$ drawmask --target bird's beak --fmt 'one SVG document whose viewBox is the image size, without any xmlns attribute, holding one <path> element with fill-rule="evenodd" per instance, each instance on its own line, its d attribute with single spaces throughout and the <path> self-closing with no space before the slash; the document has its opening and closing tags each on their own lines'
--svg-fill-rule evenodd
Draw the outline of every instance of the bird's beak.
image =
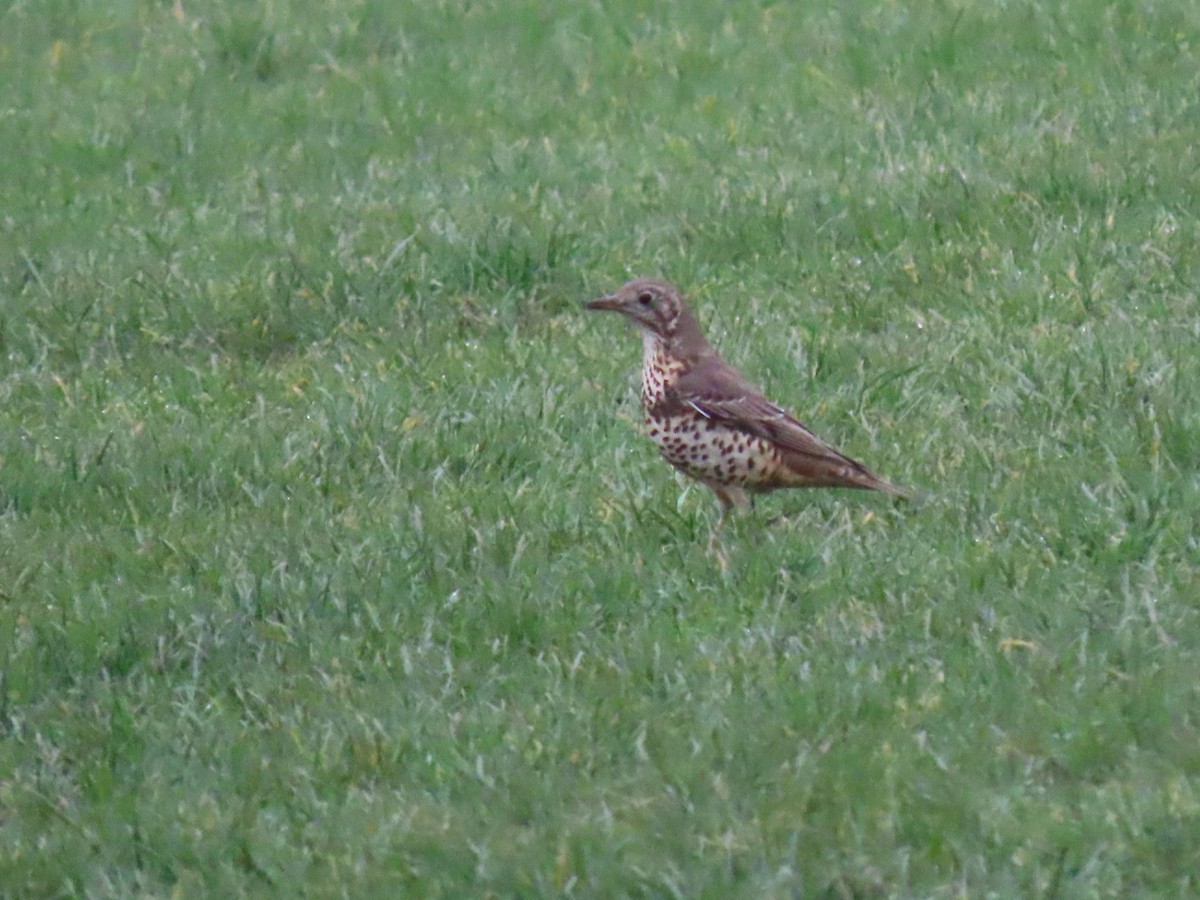
<svg viewBox="0 0 1200 900">
<path fill-rule="evenodd" d="M 621 306 L 616 294 L 609 294 L 591 301 L 586 304 L 586 309 L 597 310 L 621 311 Z"/>
</svg>

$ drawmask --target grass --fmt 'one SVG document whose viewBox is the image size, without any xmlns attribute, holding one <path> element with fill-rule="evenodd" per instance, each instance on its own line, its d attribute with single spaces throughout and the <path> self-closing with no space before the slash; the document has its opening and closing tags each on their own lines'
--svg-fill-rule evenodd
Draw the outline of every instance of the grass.
<svg viewBox="0 0 1200 900">
<path fill-rule="evenodd" d="M 712 5 L 607 3 L 230 4 L 46 1 L 0 12 L 0 706 L 0 880 L 9 896 L 1191 896 L 1200 888 L 1200 411 L 1200 180 L 1200 16 L 1190 3 Z M 684 286 L 718 347 L 819 432 L 896 481 L 931 493 L 919 507 L 837 491 L 774 495 L 723 532 L 728 569 L 706 551 L 717 504 L 676 479 L 636 430 L 636 338 L 580 303 L 634 274 L 666 275 Z"/>
</svg>

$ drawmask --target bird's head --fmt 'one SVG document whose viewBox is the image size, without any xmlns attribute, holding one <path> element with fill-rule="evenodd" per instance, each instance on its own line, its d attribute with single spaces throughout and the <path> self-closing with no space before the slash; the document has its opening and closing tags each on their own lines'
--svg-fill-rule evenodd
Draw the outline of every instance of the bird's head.
<svg viewBox="0 0 1200 900">
<path fill-rule="evenodd" d="M 683 327 L 693 323 L 678 289 L 667 281 L 643 278 L 630 281 L 613 294 L 606 295 L 588 303 L 587 308 L 595 310 L 607 310 L 622 313 L 643 329 L 667 341 L 673 340 Z"/>
</svg>

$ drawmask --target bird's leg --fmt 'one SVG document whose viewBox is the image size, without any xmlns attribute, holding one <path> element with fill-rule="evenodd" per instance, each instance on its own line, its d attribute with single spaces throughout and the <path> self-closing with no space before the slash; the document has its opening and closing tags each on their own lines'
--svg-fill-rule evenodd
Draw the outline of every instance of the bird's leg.
<svg viewBox="0 0 1200 900">
<path fill-rule="evenodd" d="M 728 556 L 721 543 L 720 536 L 720 521 L 718 521 L 711 533 L 708 549 L 709 554 L 715 558 L 723 573 L 728 569 L 729 562 Z"/>
<path fill-rule="evenodd" d="M 709 552 L 715 556 L 723 571 L 728 568 L 728 558 L 720 544 L 719 535 L 722 526 L 731 509 L 738 507 L 749 507 L 750 502 L 745 491 L 737 487 L 705 482 L 716 495 L 721 507 L 718 521 L 714 527 L 710 541 Z"/>
<path fill-rule="evenodd" d="M 730 510 L 734 508 L 745 508 L 750 506 L 751 502 L 745 490 L 741 488 L 733 486 L 708 483 L 709 487 L 714 491 L 721 505 L 720 517 L 718 521 L 718 526 L 723 523 Z"/>
</svg>

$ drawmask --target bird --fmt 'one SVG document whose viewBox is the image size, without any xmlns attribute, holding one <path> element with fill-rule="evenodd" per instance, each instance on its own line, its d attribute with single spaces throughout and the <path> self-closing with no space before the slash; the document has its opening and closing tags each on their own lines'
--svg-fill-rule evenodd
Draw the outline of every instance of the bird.
<svg viewBox="0 0 1200 900">
<path fill-rule="evenodd" d="M 640 329 L 643 339 L 641 398 L 646 430 L 667 462 L 686 475 L 713 490 L 720 504 L 720 521 L 731 509 L 750 506 L 750 496 L 783 488 L 839 487 L 872 490 L 906 499 L 910 493 L 870 472 L 863 464 L 834 449 L 783 408 L 770 401 L 735 368 L 723 361 L 705 337 L 679 289 L 669 281 L 640 277 L 586 304 L 589 310 L 617 312 L 627 317 Z"/>
</svg>

